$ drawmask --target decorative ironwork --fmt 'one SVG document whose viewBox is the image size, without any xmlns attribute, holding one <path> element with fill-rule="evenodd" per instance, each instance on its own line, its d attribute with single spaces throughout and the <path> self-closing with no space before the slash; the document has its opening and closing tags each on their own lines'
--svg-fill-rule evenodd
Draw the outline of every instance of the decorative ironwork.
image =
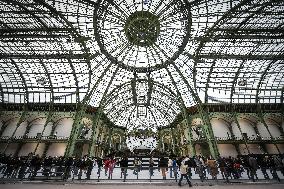
<svg viewBox="0 0 284 189">
<path fill-rule="evenodd" d="M 117 64 L 128 70 L 139 72 L 144 72 L 148 70 L 157 70 L 176 60 L 183 51 L 190 37 L 191 19 L 190 7 L 187 2 L 182 0 L 172 1 L 165 1 L 161 0 L 153 1 L 156 5 L 144 4 L 143 1 L 132 2 L 128 1 L 113 1 L 105 0 L 100 2 L 99 6 L 95 10 L 94 22 L 95 36 L 98 44 L 102 53 Z"/>
</svg>

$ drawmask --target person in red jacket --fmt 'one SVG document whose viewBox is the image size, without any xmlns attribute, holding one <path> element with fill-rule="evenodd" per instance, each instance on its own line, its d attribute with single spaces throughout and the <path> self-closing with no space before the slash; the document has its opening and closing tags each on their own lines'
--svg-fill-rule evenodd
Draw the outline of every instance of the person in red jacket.
<svg viewBox="0 0 284 189">
<path fill-rule="evenodd" d="M 110 163 L 110 158 L 106 158 L 105 160 L 104 158 L 104 166 L 105 172 L 105 176 L 107 176 L 107 173 L 109 169 Z"/>
</svg>

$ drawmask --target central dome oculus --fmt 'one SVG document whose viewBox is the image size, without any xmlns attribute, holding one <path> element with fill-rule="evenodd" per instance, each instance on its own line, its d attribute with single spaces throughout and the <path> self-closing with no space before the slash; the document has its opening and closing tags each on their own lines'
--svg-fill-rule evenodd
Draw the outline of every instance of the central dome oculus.
<svg viewBox="0 0 284 189">
<path fill-rule="evenodd" d="M 136 45 L 143 47 L 148 46 L 152 46 L 156 41 L 159 35 L 160 31 L 160 23 L 158 17 L 151 13 L 147 11 L 136 11 L 127 18 L 125 25 L 124 30 L 128 40 L 133 44 Z"/>
</svg>

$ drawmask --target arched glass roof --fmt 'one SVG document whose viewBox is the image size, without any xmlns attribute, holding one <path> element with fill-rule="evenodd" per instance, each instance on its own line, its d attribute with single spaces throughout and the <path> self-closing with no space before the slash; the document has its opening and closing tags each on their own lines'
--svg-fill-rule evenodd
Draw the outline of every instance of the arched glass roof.
<svg viewBox="0 0 284 189">
<path fill-rule="evenodd" d="M 284 83 L 284 64 L 283 59 L 284 43 L 284 2 L 271 0 L 255 0 L 249 1 L 227 0 L 81 0 L 0 0 L 0 102 L 5 103 L 77 103 L 82 102 L 95 107 L 100 107 L 115 124 L 131 128 L 165 126 L 171 123 L 184 106 L 190 107 L 200 103 L 283 103 Z"/>
</svg>

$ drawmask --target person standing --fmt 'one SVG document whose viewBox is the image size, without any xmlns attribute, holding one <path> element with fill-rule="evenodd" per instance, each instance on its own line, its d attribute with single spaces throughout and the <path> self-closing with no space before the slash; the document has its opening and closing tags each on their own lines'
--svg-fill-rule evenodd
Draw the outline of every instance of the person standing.
<svg viewBox="0 0 284 189">
<path fill-rule="evenodd" d="M 178 185 L 181 186 L 181 183 L 183 179 L 183 177 L 185 177 L 188 183 L 189 187 L 192 187 L 192 185 L 188 177 L 188 165 L 185 164 L 184 157 L 182 163 L 181 161 L 180 172 L 181 176 L 179 180 Z"/>
<path fill-rule="evenodd" d="M 168 166 L 170 173 L 170 178 L 173 178 L 172 171 L 173 173 L 173 161 L 171 157 L 170 157 L 168 161 Z"/>
<path fill-rule="evenodd" d="M 96 161 L 97 161 L 98 170 L 97 173 L 98 177 L 100 177 L 101 170 L 103 166 L 103 159 L 99 157 L 98 156 Z"/>
<path fill-rule="evenodd" d="M 177 174 L 178 168 L 177 161 L 175 157 L 174 157 L 172 161 L 172 167 L 174 174 L 175 181 L 177 182 L 177 176 L 178 172 Z"/>
<path fill-rule="evenodd" d="M 209 170 L 210 168 L 210 173 L 212 177 L 212 179 L 216 180 L 217 178 L 218 170 L 218 166 L 216 161 L 213 157 L 209 157 L 211 158 L 208 158 L 207 163 Z"/>
<path fill-rule="evenodd" d="M 93 161 L 91 157 L 88 157 L 86 161 L 86 167 L 87 171 L 86 172 L 86 179 L 90 180 L 90 178 L 93 168 Z"/>
<path fill-rule="evenodd" d="M 166 180 L 166 170 L 168 166 L 168 162 L 166 158 L 162 157 L 161 156 L 159 163 L 159 169 L 160 169 L 162 174 L 163 180 Z"/>
<path fill-rule="evenodd" d="M 149 160 L 149 170 L 150 176 L 154 176 L 154 166 L 155 164 L 152 156 Z"/>
<path fill-rule="evenodd" d="M 260 163 L 259 161 L 261 171 L 264 176 L 265 179 L 269 180 L 270 179 L 268 173 L 267 172 L 267 168 L 269 165 L 269 161 L 268 156 L 263 157 L 261 160 L 260 158 Z"/>
<path fill-rule="evenodd" d="M 127 175 L 128 164 L 128 160 L 127 156 L 124 156 L 120 162 L 119 162 L 121 169 L 121 174 L 120 178 L 122 178 L 122 175 L 123 177 L 124 183 Z"/>
<path fill-rule="evenodd" d="M 258 165 L 256 159 L 254 157 L 250 156 L 249 159 L 250 173 L 251 178 L 253 181 L 254 183 L 255 181 L 255 176 L 257 180 L 256 170 L 257 172 Z"/>
</svg>

